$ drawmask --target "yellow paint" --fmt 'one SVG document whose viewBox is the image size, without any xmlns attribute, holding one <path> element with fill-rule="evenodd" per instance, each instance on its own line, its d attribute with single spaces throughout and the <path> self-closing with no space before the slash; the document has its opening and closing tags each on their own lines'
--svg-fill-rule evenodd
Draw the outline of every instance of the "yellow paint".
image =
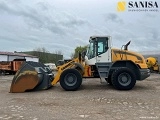
<svg viewBox="0 0 160 120">
<path fill-rule="evenodd" d="M 39 74 L 35 71 L 31 71 L 27 70 L 28 71 L 25 71 L 21 73 L 17 76 L 17 78 L 23 75 L 27 75 L 25 74 L 32 75 L 37 75 Z"/>
<path fill-rule="evenodd" d="M 92 76 L 91 66 L 87 65 L 85 65 L 84 68 L 84 72 L 83 77 L 92 77 L 93 75 Z"/>
<path fill-rule="evenodd" d="M 59 82 L 60 78 L 60 76 L 65 69 L 73 68 L 75 65 L 74 63 L 79 63 L 83 66 L 84 66 L 82 61 L 78 61 L 80 60 L 77 58 L 73 59 L 72 61 L 68 62 L 67 63 L 60 66 L 59 65 L 58 71 L 54 79 L 51 84 L 54 85 L 58 82 Z"/>
<path fill-rule="evenodd" d="M 157 59 L 153 57 L 148 57 L 146 60 L 146 61 L 148 68 L 153 70 L 154 71 L 160 72 L 159 67 L 160 69 L 160 65 L 158 63 Z"/>
<path fill-rule="evenodd" d="M 112 61 L 114 62 L 118 60 L 130 60 L 134 62 L 136 64 L 141 68 L 147 68 L 147 65 L 145 60 L 143 56 L 140 54 L 126 50 L 114 49 L 112 49 Z M 142 60 L 137 59 L 139 58 Z"/>
<path fill-rule="evenodd" d="M 117 3 L 117 11 L 121 12 L 126 10 L 126 2 L 125 1 L 121 1 Z"/>
</svg>

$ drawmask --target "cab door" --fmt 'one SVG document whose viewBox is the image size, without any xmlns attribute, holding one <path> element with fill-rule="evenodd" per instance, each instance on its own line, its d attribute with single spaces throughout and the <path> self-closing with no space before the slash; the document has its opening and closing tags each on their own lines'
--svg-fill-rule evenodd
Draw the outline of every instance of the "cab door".
<svg viewBox="0 0 160 120">
<path fill-rule="evenodd" d="M 97 46 L 96 49 L 97 47 L 96 51 L 97 55 L 96 54 L 97 62 L 111 62 L 111 49 L 109 37 L 100 37 L 102 38 L 98 38 L 97 42 Z"/>
</svg>

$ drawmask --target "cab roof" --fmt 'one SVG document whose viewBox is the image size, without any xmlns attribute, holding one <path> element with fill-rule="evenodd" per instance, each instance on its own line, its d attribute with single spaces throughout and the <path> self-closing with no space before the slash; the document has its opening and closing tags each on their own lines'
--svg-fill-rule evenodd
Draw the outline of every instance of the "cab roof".
<svg viewBox="0 0 160 120">
<path fill-rule="evenodd" d="M 99 38 L 107 38 L 112 36 L 90 36 L 90 39 Z"/>
</svg>

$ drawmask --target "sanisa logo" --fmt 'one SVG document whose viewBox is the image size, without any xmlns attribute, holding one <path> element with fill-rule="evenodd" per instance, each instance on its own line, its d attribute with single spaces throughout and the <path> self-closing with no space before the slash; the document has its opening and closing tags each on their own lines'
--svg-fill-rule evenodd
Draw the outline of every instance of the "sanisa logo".
<svg viewBox="0 0 160 120">
<path fill-rule="evenodd" d="M 153 12 L 159 12 L 158 8 L 159 8 L 158 2 L 156 1 L 127 1 L 129 2 L 123 1 L 119 1 L 117 4 L 117 11 L 122 12 L 128 10 L 130 12 L 137 12 L 135 11 L 140 12 L 144 12 L 142 11 L 146 12 L 150 12 L 148 11 Z"/>
<path fill-rule="evenodd" d="M 155 2 L 151 1 L 141 1 L 137 2 L 129 1 L 128 3 L 128 7 L 131 8 L 158 8 L 158 5 L 156 1 Z"/>
</svg>

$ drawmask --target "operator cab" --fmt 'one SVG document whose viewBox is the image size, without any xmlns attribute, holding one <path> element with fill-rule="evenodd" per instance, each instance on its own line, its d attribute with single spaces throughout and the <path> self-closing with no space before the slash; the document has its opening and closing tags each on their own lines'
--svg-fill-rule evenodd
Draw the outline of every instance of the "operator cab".
<svg viewBox="0 0 160 120">
<path fill-rule="evenodd" d="M 95 65 L 95 63 L 100 62 L 111 62 L 111 45 L 110 40 L 111 42 L 111 37 L 109 36 L 91 36 L 89 40 L 89 43 L 91 44 L 89 44 L 85 58 L 86 64 L 91 65 Z"/>
</svg>

